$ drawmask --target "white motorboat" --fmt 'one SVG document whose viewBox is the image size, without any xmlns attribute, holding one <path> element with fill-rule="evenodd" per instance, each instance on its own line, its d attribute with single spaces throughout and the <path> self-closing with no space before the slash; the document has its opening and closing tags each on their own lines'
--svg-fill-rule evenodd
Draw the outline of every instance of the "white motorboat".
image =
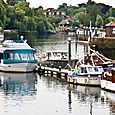
<svg viewBox="0 0 115 115">
<path fill-rule="evenodd" d="M 75 67 L 75 68 L 71 75 L 68 75 L 68 80 L 71 84 L 71 82 L 76 84 L 87 85 L 96 86 L 100 86 L 101 84 L 100 85 L 101 79 L 101 75 L 103 71 L 103 68 L 100 66 L 90 65 L 82 64 L 77 67 Z"/>
<path fill-rule="evenodd" d="M 30 72 L 34 71 L 37 64 L 37 60 L 35 56 L 36 51 L 35 49 L 30 47 L 25 40 L 5 40 L 0 46 L 0 71 L 9 72 Z"/>
</svg>

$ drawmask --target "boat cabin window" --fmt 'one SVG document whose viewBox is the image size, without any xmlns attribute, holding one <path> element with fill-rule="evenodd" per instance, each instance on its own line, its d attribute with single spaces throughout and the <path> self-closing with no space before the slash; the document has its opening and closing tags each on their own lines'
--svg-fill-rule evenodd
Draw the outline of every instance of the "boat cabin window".
<svg viewBox="0 0 115 115">
<path fill-rule="evenodd" d="M 34 54 L 32 53 L 29 54 L 30 60 L 34 60 Z"/>
<path fill-rule="evenodd" d="M 101 72 L 102 71 L 101 67 L 88 67 L 88 72 Z"/>
<path fill-rule="evenodd" d="M 16 60 L 20 60 L 19 54 L 17 53 L 14 54 L 14 59 Z"/>
<path fill-rule="evenodd" d="M 0 53 L 0 63 L 2 58 L 3 60 L 3 53 Z"/>
<path fill-rule="evenodd" d="M 97 67 L 94 67 L 95 72 L 98 72 L 99 71 Z"/>
<path fill-rule="evenodd" d="M 21 59 L 24 60 L 34 60 L 35 58 L 35 57 L 34 53 L 26 53 L 24 54 L 19 54 L 21 55 Z"/>
<path fill-rule="evenodd" d="M 21 54 L 22 61 L 23 60 L 28 60 L 29 59 L 28 54 Z"/>
<path fill-rule="evenodd" d="M 5 63 L 9 63 L 14 61 L 15 62 L 25 62 L 26 60 L 30 62 L 33 62 L 35 60 L 36 62 L 35 57 L 35 52 L 30 50 L 26 50 L 20 51 L 22 50 L 15 50 L 17 51 L 11 50 L 13 51 L 6 51 L 4 54 L 4 61 Z M 0 56 L 3 57 L 3 54 Z"/>
<path fill-rule="evenodd" d="M 62 59 L 66 59 L 67 58 L 67 54 L 66 53 L 62 53 L 61 56 Z"/>
<path fill-rule="evenodd" d="M 5 53 L 5 59 L 8 59 L 6 60 L 10 59 L 10 53 Z"/>
<path fill-rule="evenodd" d="M 13 60 L 14 58 L 14 57 L 13 53 L 10 53 L 10 59 Z"/>
<path fill-rule="evenodd" d="M 51 53 L 47 53 L 48 59 L 51 57 Z"/>
<path fill-rule="evenodd" d="M 3 59 L 3 53 L 0 53 L 0 60 Z"/>
<path fill-rule="evenodd" d="M 13 53 L 15 54 L 11 53 L 5 53 L 5 59 L 8 60 L 15 60 L 13 59 L 17 60 L 21 60 L 20 59 L 19 53 Z"/>
<path fill-rule="evenodd" d="M 86 67 L 82 67 L 81 69 L 81 73 L 87 73 Z"/>
<path fill-rule="evenodd" d="M 90 72 L 94 72 L 94 69 L 92 67 L 88 67 L 88 71 Z"/>
</svg>

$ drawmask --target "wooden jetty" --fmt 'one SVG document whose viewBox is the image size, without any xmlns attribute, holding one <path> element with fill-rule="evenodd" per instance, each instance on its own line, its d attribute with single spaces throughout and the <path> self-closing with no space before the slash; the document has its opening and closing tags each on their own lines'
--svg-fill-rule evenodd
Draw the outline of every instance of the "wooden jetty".
<svg viewBox="0 0 115 115">
<path fill-rule="evenodd" d="M 43 74 L 47 76 L 51 76 L 65 81 L 69 83 L 70 84 L 80 85 L 95 86 L 99 86 L 100 88 L 100 85 L 90 84 L 84 84 L 80 83 L 76 80 L 79 80 L 75 77 L 71 77 L 69 76 L 73 73 L 72 69 L 71 71 L 68 69 L 61 69 L 61 68 L 60 66 L 57 70 L 57 68 L 55 68 L 51 67 L 53 68 L 49 67 L 41 66 L 37 66 L 35 70 L 37 72 L 40 74 Z M 89 78 L 86 78 L 85 81 L 88 79 L 89 81 Z M 90 79 L 92 79 L 91 77 Z"/>
<path fill-rule="evenodd" d="M 51 76 L 62 79 L 66 81 L 68 81 L 68 74 L 72 72 L 72 71 L 67 70 L 69 69 L 61 69 L 61 67 L 57 68 L 59 69 L 55 68 L 47 67 L 41 66 L 37 66 L 35 70 L 37 72 L 40 74 L 43 74 L 49 76 L 47 75 Z"/>
</svg>

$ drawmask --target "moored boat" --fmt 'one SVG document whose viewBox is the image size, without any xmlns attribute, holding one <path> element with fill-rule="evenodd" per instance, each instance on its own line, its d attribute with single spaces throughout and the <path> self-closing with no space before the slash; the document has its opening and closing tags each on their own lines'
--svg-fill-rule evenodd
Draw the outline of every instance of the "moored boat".
<svg viewBox="0 0 115 115">
<path fill-rule="evenodd" d="M 91 59 L 94 64 L 94 65 L 98 66 L 96 65 L 101 66 L 102 66 L 103 70 L 106 71 L 107 71 L 108 68 L 113 67 L 115 66 L 113 65 L 115 65 L 113 60 L 106 57 L 102 54 L 101 54 L 97 51 L 90 49 L 91 53 L 92 51 L 91 56 L 91 57 L 90 61 Z"/>
<path fill-rule="evenodd" d="M 103 72 L 101 79 L 101 87 L 102 89 L 110 91 L 115 92 L 115 68 L 109 68 L 107 72 Z"/>
<path fill-rule="evenodd" d="M 61 68 L 65 69 L 70 67 L 68 64 L 68 52 L 66 51 L 53 50 L 51 51 L 47 51 L 46 54 L 43 55 L 43 61 L 41 61 L 41 64 L 44 66 L 57 68 L 61 67 Z M 72 56 L 71 59 L 71 68 L 72 66 L 74 69 L 76 62 L 77 64 L 78 59 L 77 56 Z"/>
<path fill-rule="evenodd" d="M 75 69 L 71 75 L 68 75 L 68 80 L 71 84 L 71 82 L 76 84 L 87 85 L 96 86 L 100 86 L 101 75 L 103 71 L 103 68 L 101 66 L 97 66 L 91 65 L 82 64 L 77 67 Z"/>
<path fill-rule="evenodd" d="M 0 71 L 9 72 L 30 72 L 34 71 L 35 68 L 37 64 L 37 59 L 35 57 L 36 50 L 32 48 L 27 44 L 25 40 L 5 40 L 0 46 Z"/>
</svg>

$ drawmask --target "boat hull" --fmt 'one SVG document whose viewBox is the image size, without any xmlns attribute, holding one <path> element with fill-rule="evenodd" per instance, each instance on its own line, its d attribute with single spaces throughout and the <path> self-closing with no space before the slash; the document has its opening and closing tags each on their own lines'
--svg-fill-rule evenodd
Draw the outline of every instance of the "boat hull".
<svg viewBox="0 0 115 115">
<path fill-rule="evenodd" d="M 0 64 L 0 71 L 7 72 L 31 72 L 35 70 L 35 67 L 38 65 L 35 63 L 14 63 L 12 64 Z"/>
<path fill-rule="evenodd" d="M 71 77 L 72 76 L 68 77 L 68 81 L 71 83 L 83 85 L 94 86 L 100 86 L 101 84 L 101 78 L 97 76 L 89 76 L 91 77 L 85 76 L 81 76 Z"/>
<path fill-rule="evenodd" d="M 115 92 L 115 83 L 110 82 L 112 81 L 105 80 L 101 80 L 101 87 L 102 89 L 110 91 Z"/>
</svg>

